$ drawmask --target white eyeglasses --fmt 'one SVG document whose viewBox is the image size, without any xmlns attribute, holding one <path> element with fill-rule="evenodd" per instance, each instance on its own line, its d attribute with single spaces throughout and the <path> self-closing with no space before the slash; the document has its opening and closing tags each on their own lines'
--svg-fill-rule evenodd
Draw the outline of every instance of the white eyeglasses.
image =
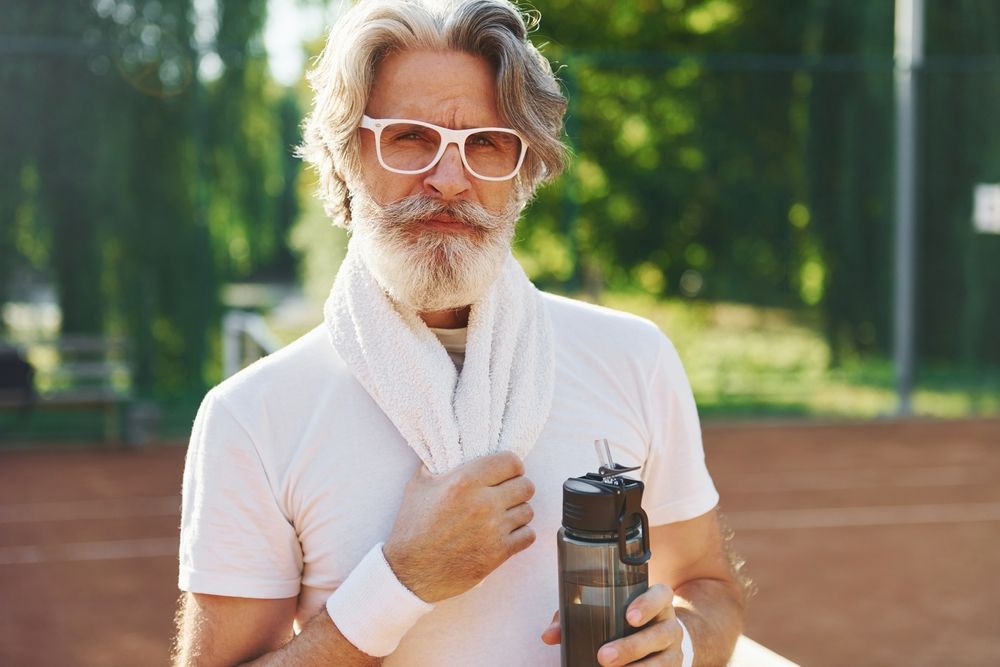
<svg viewBox="0 0 1000 667">
<path fill-rule="evenodd" d="M 374 119 L 364 114 L 359 126 L 374 132 L 377 157 L 382 167 L 394 173 L 407 174 L 419 174 L 431 170 L 441 159 L 449 145 L 453 143 L 457 145 L 465 168 L 476 178 L 489 181 L 509 180 L 518 173 L 526 154 L 527 144 L 517 132 L 508 128 L 489 127 L 455 130 L 416 120 L 396 119 Z"/>
</svg>

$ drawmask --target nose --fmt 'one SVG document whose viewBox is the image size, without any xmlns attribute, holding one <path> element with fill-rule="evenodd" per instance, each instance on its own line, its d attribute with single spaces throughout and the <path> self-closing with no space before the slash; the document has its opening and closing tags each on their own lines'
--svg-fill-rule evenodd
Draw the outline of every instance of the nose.
<svg viewBox="0 0 1000 667">
<path fill-rule="evenodd" d="M 428 172 L 424 180 L 425 187 L 429 189 L 432 194 L 437 194 L 443 199 L 448 200 L 457 198 L 471 188 L 470 176 L 465 169 L 458 146 L 453 144 L 448 146 L 437 165 Z"/>
</svg>

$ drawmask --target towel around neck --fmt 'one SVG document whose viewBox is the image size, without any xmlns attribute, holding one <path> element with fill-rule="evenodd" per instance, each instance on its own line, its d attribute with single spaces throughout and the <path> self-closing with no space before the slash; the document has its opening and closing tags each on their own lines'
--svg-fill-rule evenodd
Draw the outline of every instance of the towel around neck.
<svg viewBox="0 0 1000 667">
<path fill-rule="evenodd" d="M 438 339 L 416 312 L 392 301 L 362 261 L 360 254 L 350 244 L 324 308 L 324 320 L 332 343 L 358 381 L 381 408 L 431 472 L 441 473 L 476 458 L 503 450 L 511 450 L 523 458 L 535 443 L 549 415 L 554 385 L 554 355 L 552 325 L 540 295 L 511 254 L 488 292 L 471 307 L 464 367 L 460 375 Z"/>
</svg>

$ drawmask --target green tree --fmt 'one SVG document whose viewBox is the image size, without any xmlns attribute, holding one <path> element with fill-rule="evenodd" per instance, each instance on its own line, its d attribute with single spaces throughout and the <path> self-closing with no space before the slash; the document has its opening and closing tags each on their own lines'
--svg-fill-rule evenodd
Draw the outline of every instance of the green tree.
<svg viewBox="0 0 1000 667">
<path fill-rule="evenodd" d="M 287 162 L 281 120 L 260 40 L 267 2 L 219 2 L 217 43 L 194 47 L 191 0 L 76 0 L 67 3 L 15 1 L 6 10 L 0 80 L 18 102 L 0 109 L 5 148 L 0 189 L 0 279 L 4 288 L 31 269 L 54 283 L 63 315 L 63 333 L 125 333 L 131 342 L 137 389 L 144 394 L 200 391 L 204 386 L 217 326 L 220 281 L 247 276 L 277 261 L 287 273 L 289 258 L 281 230 L 287 230 L 296 207 L 286 200 L 277 208 L 286 176 L 295 177 Z M 224 68 L 222 77 L 203 86 L 196 72 L 207 47 L 219 52 Z"/>
<path fill-rule="evenodd" d="M 806 12 L 801 5 L 722 0 L 584 4 L 554 0 L 541 6 L 544 20 L 539 41 L 548 42 L 547 53 L 562 65 L 571 105 L 567 128 L 576 153 L 576 166 L 560 187 L 542 195 L 532 221 L 553 231 L 559 219 L 577 244 L 583 262 L 596 267 L 612 285 L 639 284 L 651 292 L 784 305 L 800 303 L 797 279 L 804 258 L 799 237 L 807 233 L 789 224 L 789 210 L 806 196 L 790 110 L 798 98 L 791 77 L 801 45 L 800 31 Z"/>
<path fill-rule="evenodd" d="M 919 347 L 921 358 L 971 366 L 1000 362 L 1000 237 L 975 233 L 972 226 L 972 186 L 978 182 L 1000 183 L 1000 65 L 1000 8 L 995 3 L 959 0 L 927 3 L 927 63 L 921 75 L 922 91 L 921 168 L 918 291 L 920 297 L 918 313 Z"/>
<path fill-rule="evenodd" d="M 63 329 L 72 332 L 100 332 L 104 314 L 99 278 L 101 263 L 100 219 L 97 213 L 100 188 L 98 162 L 101 158 L 100 132 L 86 132 L 80 128 L 98 128 L 114 112 L 102 103 L 108 86 L 94 74 L 93 48 L 98 39 L 99 24 L 92 11 L 81 3 L 46 6 L 20 0 L 5 9 L 8 53 L 0 66 L 6 93 L 16 103 L 3 105 L 4 159 L 0 213 L 3 219 L 5 285 L 18 263 L 14 252 L 44 260 L 61 300 Z M 40 238 L 49 246 L 41 253 L 33 253 L 29 248 Z"/>
<path fill-rule="evenodd" d="M 809 50 L 831 65 L 811 72 L 809 83 L 807 144 L 803 155 L 808 174 L 810 223 L 818 237 L 824 270 L 822 309 L 835 364 L 846 353 L 887 352 L 891 341 L 892 239 L 893 136 L 892 3 L 840 3 L 824 0 L 809 2 Z"/>
</svg>

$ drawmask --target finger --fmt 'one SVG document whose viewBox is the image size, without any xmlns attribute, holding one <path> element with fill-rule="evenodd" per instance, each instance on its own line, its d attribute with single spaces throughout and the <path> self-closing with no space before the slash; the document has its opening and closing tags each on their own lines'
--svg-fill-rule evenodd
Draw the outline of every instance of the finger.
<svg viewBox="0 0 1000 667">
<path fill-rule="evenodd" d="M 536 535 L 533 529 L 529 526 L 521 526 L 510 533 L 507 537 L 505 541 L 507 548 L 507 558 L 531 546 L 536 539 Z"/>
<path fill-rule="evenodd" d="M 496 501 L 499 507 L 505 509 L 509 509 L 524 503 L 531 499 L 535 492 L 535 487 L 532 481 L 526 477 L 520 476 L 508 480 L 498 485 L 494 486 L 492 490 L 496 495 Z"/>
<path fill-rule="evenodd" d="M 633 634 L 606 644 L 598 651 L 598 661 L 604 667 L 616 667 L 629 664 L 660 652 L 679 647 L 681 638 L 681 629 L 675 620 L 664 620 L 652 624 Z"/>
<path fill-rule="evenodd" d="M 561 627 L 556 623 L 555 625 L 551 625 L 542 633 L 541 638 L 543 642 L 548 645 L 559 645 L 561 642 Z"/>
<path fill-rule="evenodd" d="M 558 609 L 554 614 L 551 622 L 542 633 L 541 638 L 543 642 L 549 645 L 558 645 L 561 641 L 561 630 Z"/>
<path fill-rule="evenodd" d="M 463 470 L 464 474 L 470 475 L 475 481 L 484 486 L 493 486 L 524 474 L 524 462 L 513 452 L 505 450 L 491 455 L 480 457 L 462 465 L 457 470 Z"/>
<path fill-rule="evenodd" d="M 561 636 L 560 615 L 558 609 L 554 614 L 550 623 L 542 633 L 541 638 L 543 642 L 549 645 L 555 645 L 561 643 Z"/>
<path fill-rule="evenodd" d="M 510 532 L 515 530 L 530 523 L 534 516 L 534 512 L 531 506 L 527 503 L 523 503 L 508 510 L 505 518 L 505 522 Z"/>
<path fill-rule="evenodd" d="M 626 620 L 632 627 L 641 627 L 652 620 L 656 619 L 663 620 L 675 617 L 673 606 L 673 590 L 665 584 L 656 584 L 635 599 L 628 607 L 626 613 Z"/>
<path fill-rule="evenodd" d="M 416 481 L 426 481 L 431 480 L 437 476 L 430 471 L 426 464 L 421 464 L 414 472 L 411 476 L 410 481 L 412 483 Z"/>
</svg>

